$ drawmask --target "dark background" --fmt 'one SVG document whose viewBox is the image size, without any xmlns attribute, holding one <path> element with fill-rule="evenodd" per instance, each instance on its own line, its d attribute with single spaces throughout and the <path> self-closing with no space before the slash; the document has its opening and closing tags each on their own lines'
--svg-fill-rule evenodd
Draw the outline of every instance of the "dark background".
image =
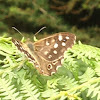
<svg viewBox="0 0 100 100">
<path fill-rule="evenodd" d="M 39 38 L 41 38 L 54 33 L 65 31 L 70 32 L 76 34 L 77 38 L 77 41 L 81 40 L 80 41 L 83 43 L 95 46 L 100 47 L 100 0 L 0 0 L 0 36 L 5 35 L 21 39 L 22 37 L 18 32 L 13 29 L 12 28 L 12 27 L 16 27 L 26 38 L 32 38 L 32 34 L 34 36 L 35 33 L 44 26 L 46 26 L 46 29 L 42 30 L 37 36 Z"/>
</svg>

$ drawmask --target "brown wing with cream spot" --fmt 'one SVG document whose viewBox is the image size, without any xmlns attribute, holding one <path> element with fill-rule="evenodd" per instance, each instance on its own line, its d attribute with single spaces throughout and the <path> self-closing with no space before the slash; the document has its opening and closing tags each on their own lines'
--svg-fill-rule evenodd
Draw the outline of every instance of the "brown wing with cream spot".
<svg viewBox="0 0 100 100">
<path fill-rule="evenodd" d="M 72 34 L 65 32 L 59 32 L 61 33 L 57 33 L 53 35 L 46 38 L 42 39 L 37 42 L 34 43 L 35 50 L 39 56 L 40 56 L 44 59 L 49 60 L 47 61 L 52 61 L 57 59 L 62 56 L 63 56 L 64 52 L 69 48 L 71 48 L 74 43 L 75 39 L 75 35 L 73 34 Z"/>
</svg>

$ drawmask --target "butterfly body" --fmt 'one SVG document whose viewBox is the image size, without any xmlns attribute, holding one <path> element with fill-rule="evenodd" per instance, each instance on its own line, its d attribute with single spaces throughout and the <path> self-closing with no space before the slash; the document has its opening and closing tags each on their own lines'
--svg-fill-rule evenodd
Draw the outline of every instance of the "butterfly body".
<svg viewBox="0 0 100 100">
<path fill-rule="evenodd" d="M 61 33 L 57 33 L 53 35 L 49 36 L 46 38 L 41 39 L 36 42 L 33 43 L 31 42 L 22 43 L 14 39 L 12 39 L 12 41 L 22 53 L 23 51 L 29 59 L 31 61 L 35 64 L 34 65 L 39 72 L 44 75 L 51 75 L 56 72 L 56 70 L 60 67 L 62 62 L 61 62 L 64 57 L 64 53 L 68 48 L 72 48 L 73 45 L 75 41 L 75 35 L 70 33 L 64 32 L 59 32 Z"/>
</svg>

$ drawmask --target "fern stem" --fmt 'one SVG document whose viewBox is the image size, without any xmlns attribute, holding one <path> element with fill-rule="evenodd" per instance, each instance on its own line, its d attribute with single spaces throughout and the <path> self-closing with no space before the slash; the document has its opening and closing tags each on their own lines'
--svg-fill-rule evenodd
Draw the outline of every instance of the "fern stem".
<svg viewBox="0 0 100 100">
<path fill-rule="evenodd" d="M 58 95 L 51 97 L 48 99 L 46 100 L 55 100 L 63 96 L 65 96 L 69 98 L 75 98 L 73 100 L 75 99 L 80 100 L 82 100 L 76 95 L 72 95 L 70 94 L 66 91 L 61 91 Z"/>
<path fill-rule="evenodd" d="M 90 84 L 100 81 L 100 77 L 95 79 L 94 79 L 87 81 L 89 82 L 84 83 L 81 85 L 72 89 L 68 90 L 69 93 L 73 91 L 75 91 L 80 89 L 86 86 L 88 86 L 88 84 Z"/>
<path fill-rule="evenodd" d="M 94 79 L 87 81 L 89 82 L 84 83 L 81 85 L 77 87 L 71 89 L 67 91 L 61 91 L 58 95 L 54 96 L 53 96 L 46 100 L 54 100 L 59 98 L 63 96 L 70 97 L 71 98 L 72 97 L 76 99 L 81 100 L 78 96 L 77 98 L 77 95 L 71 95 L 68 93 L 73 93 L 71 92 L 76 91 L 84 87 L 88 86 L 88 84 L 90 84 L 100 81 L 100 77 L 98 78 L 97 78 L 93 80 Z"/>
</svg>

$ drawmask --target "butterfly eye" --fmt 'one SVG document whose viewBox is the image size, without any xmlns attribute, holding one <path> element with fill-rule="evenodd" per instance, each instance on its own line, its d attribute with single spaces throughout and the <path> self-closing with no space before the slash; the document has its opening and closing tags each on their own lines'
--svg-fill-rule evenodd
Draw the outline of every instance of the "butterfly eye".
<svg viewBox="0 0 100 100">
<path fill-rule="evenodd" d="M 52 69 L 52 65 L 50 63 L 47 67 L 48 70 Z"/>
<path fill-rule="evenodd" d="M 34 50 L 33 45 L 29 43 L 29 44 L 26 45 L 32 50 Z"/>
</svg>

